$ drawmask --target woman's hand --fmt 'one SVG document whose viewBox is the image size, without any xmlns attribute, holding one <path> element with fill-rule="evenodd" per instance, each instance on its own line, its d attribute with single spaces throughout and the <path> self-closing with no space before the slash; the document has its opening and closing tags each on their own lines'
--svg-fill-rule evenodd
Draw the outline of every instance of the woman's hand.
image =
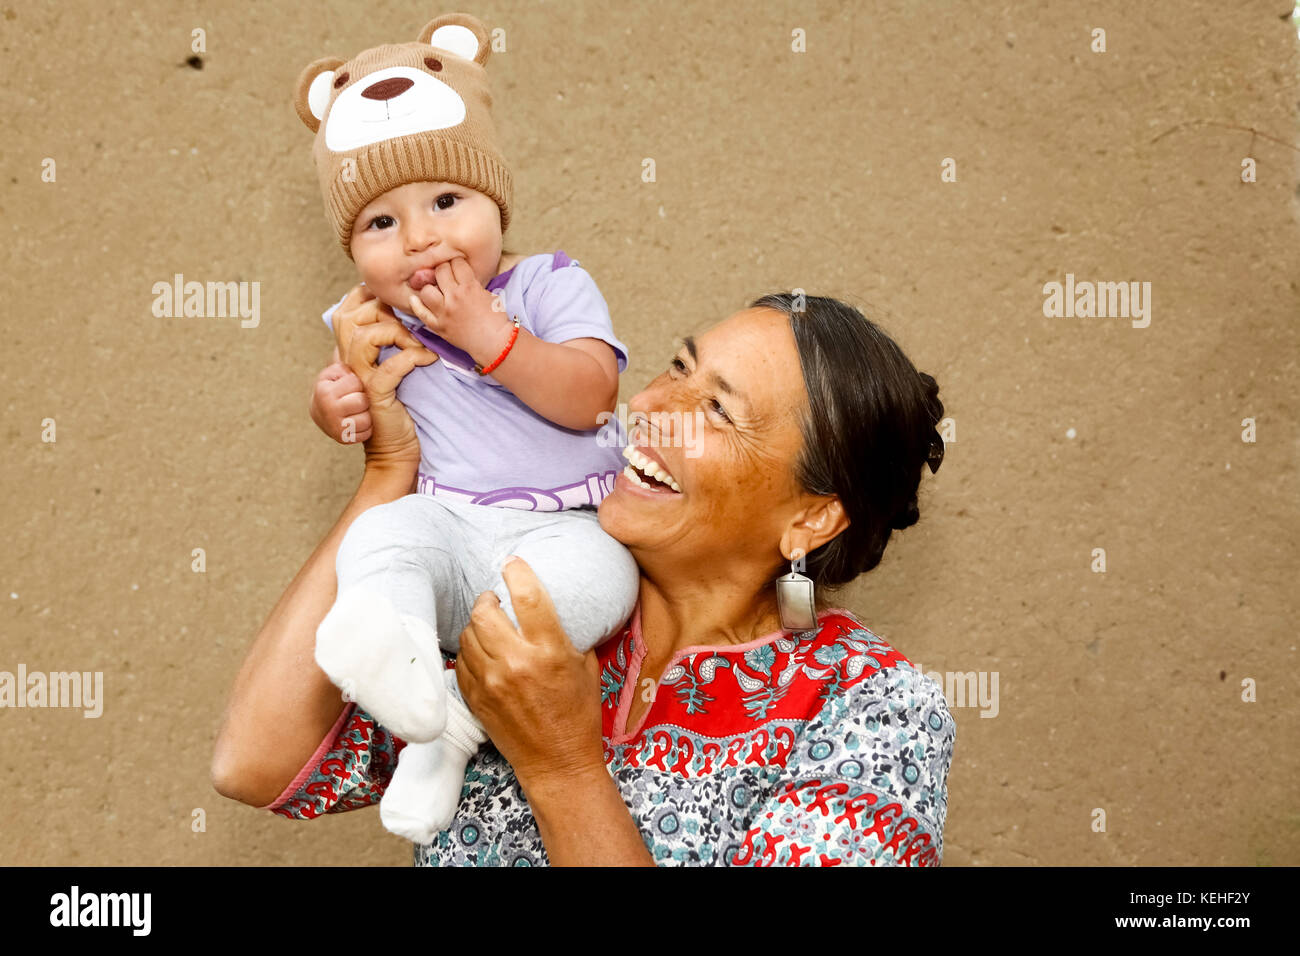
<svg viewBox="0 0 1300 956">
<path fill-rule="evenodd" d="M 354 287 L 334 314 L 332 322 L 341 360 L 359 379 L 368 399 L 370 434 L 364 441 L 367 467 L 409 466 L 413 460 L 417 468 L 421 457 L 417 433 L 410 415 L 396 397 L 397 385 L 414 367 L 428 365 L 438 360 L 438 356 L 426 348 L 397 319 L 393 312 L 364 285 Z M 399 346 L 402 351 L 376 366 L 381 348 L 390 345 Z"/>
<path fill-rule="evenodd" d="M 462 631 L 456 669 L 458 684 L 465 700 L 526 791 L 596 771 L 606 779 L 598 660 L 594 649 L 584 654 L 575 649 L 561 625 L 550 597 L 527 562 L 513 557 L 502 570 L 520 628 L 515 627 L 492 591 L 480 593 L 471 612 L 470 624 Z"/>
<path fill-rule="evenodd" d="M 515 628 L 493 592 L 480 593 L 462 636 L 455 670 L 462 695 L 512 769 L 526 795 L 551 866 L 655 866 L 655 862 L 604 759 L 599 664 L 595 649 L 580 654 L 572 645 L 560 623 L 549 595 L 527 563 L 516 557 L 502 569 L 519 626 Z"/>
</svg>

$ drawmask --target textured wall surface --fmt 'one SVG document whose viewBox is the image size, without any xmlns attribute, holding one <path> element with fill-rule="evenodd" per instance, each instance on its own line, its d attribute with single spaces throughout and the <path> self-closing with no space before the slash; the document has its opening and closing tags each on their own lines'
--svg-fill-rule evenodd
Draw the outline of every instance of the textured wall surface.
<svg viewBox="0 0 1300 956">
<path fill-rule="evenodd" d="M 842 602 L 928 671 L 997 675 L 997 708 L 949 699 L 957 725 L 944 864 L 1300 864 L 1296 617 L 1300 198 L 1296 27 L 1283 0 L 1181 3 L 498 3 L 465 7 L 507 37 L 492 63 L 500 141 L 517 180 L 509 248 L 526 253 L 564 249 L 592 272 L 633 355 L 621 387 L 624 401 L 666 365 L 674 336 L 709 326 L 764 292 L 796 287 L 859 304 L 939 383 L 953 430 L 943 470 L 923 482 L 921 523 L 893 539 L 880 568 L 851 585 Z M 222 799 L 208 784 L 210 750 L 234 674 L 260 623 L 349 497 L 362 457 L 322 437 L 306 415 L 310 386 L 333 346 L 318 314 L 356 280 L 323 217 L 307 133 L 290 104 L 297 72 L 315 58 L 408 38 L 443 8 L 416 3 L 202 4 L 141 0 L 120 12 L 92 3 L 8 4 L 0 12 L 0 218 L 5 348 L 0 670 L 102 672 L 102 716 L 69 709 L 0 709 L 8 798 L 0 822 L 0 861 L 49 864 L 410 863 L 409 845 L 384 831 L 373 809 L 299 824 Z M 188 279 L 259 283 L 261 319 L 154 317 L 152 286 L 179 273 Z M 1044 283 L 1076 280 L 1150 283 L 1149 320 L 1044 315 Z M 186 64 L 195 28 L 207 31 L 201 69 Z M 193 548 L 205 549 L 206 572 L 191 570 Z M 655 159 L 656 182 L 642 182 L 643 159 Z"/>
</svg>

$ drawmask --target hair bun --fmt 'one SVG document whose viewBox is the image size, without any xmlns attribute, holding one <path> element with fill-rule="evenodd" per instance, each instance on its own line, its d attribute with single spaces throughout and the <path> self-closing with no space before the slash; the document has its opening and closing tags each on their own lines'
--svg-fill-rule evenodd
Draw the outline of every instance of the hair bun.
<svg viewBox="0 0 1300 956">
<path fill-rule="evenodd" d="M 913 497 L 907 504 L 900 513 L 896 514 L 894 518 L 891 522 L 891 528 L 895 530 L 902 530 L 916 524 L 919 519 L 919 511 L 917 498 Z"/>
</svg>

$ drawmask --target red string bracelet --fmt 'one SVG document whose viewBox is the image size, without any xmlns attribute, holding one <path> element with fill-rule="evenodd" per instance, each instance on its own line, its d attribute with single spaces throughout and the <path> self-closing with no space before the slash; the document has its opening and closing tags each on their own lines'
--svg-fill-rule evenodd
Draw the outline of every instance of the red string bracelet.
<svg viewBox="0 0 1300 956">
<path fill-rule="evenodd" d="M 485 367 L 475 364 L 474 369 L 479 375 L 486 375 L 499 366 L 511 349 L 517 338 L 520 326 L 520 322 L 517 318 L 513 320 L 513 329 L 509 340 L 502 352 L 497 357 L 492 363 Z"/>
</svg>

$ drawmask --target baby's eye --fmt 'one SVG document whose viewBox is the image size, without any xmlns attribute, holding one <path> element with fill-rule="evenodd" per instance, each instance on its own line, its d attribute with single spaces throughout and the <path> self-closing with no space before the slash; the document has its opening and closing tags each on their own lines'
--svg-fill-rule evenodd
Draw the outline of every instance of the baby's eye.
<svg viewBox="0 0 1300 956">
<path fill-rule="evenodd" d="M 382 229 L 386 228 L 393 223 L 392 217 L 387 215 L 382 215 L 374 218 L 369 224 L 368 228 L 373 228 Z"/>
<path fill-rule="evenodd" d="M 454 205 L 458 197 L 453 193 L 443 193 L 434 201 L 439 209 L 447 209 Z M 445 203 L 444 200 L 451 200 Z"/>
</svg>

